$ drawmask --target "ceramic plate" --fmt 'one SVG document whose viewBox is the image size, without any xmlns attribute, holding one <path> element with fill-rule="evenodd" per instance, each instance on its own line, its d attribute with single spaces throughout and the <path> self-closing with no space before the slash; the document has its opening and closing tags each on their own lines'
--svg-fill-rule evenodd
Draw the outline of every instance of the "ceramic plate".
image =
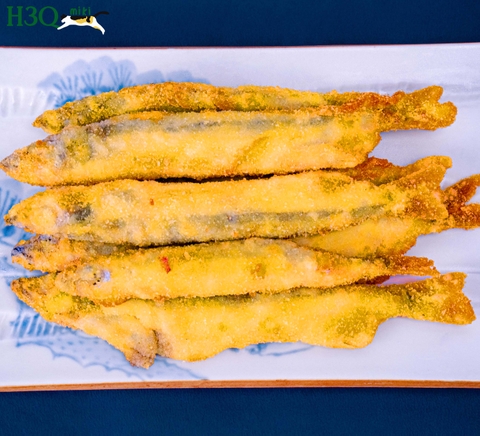
<svg viewBox="0 0 480 436">
<path fill-rule="evenodd" d="M 392 132 L 385 135 L 373 155 L 404 165 L 429 155 L 450 155 L 454 166 L 446 173 L 445 186 L 474 173 L 480 173 L 480 44 L 465 45 L 215 49 L 0 49 L 0 159 L 19 148 L 45 136 L 43 132 L 30 126 L 35 117 L 45 110 L 82 97 L 137 84 L 168 81 L 192 81 L 228 86 L 247 84 L 270 85 L 316 91 L 370 91 L 392 93 L 399 89 L 410 91 L 433 84 L 444 86 L 444 101 L 453 101 L 458 107 L 457 121 L 450 127 L 433 132 L 425 131 Z M 298 343 L 253 345 L 241 350 L 228 350 L 209 360 L 195 363 L 185 363 L 159 357 L 149 371 L 131 367 L 121 353 L 99 339 L 46 322 L 31 309 L 18 301 L 9 288 L 10 280 L 28 273 L 10 262 L 10 250 L 24 235 L 23 231 L 1 224 L 0 233 L 0 390 L 120 387 L 322 385 L 363 385 L 430 386 L 446 384 L 480 386 L 480 325 L 478 321 L 468 326 L 455 326 L 401 319 L 390 320 L 380 326 L 374 342 L 363 350 L 332 350 Z M 431 257 L 441 272 L 460 271 L 469 273 L 465 291 L 480 315 L 480 231 L 451 230 L 440 234 L 421 237 L 409 254 Z M 39 190 L 11 179 L 1 173 L 0 178 L 0 204 L 2 216 L 13 204 Z"/>
</svg>

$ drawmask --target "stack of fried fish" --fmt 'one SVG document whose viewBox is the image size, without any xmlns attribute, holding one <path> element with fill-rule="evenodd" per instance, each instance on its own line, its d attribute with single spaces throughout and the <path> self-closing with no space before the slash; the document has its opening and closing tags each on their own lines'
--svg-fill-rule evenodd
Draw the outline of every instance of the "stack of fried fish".
<svg viewBox="0 0 480 436">
<path fill-rule="evenodd" d="M 395 316 L 465 325 L 476 319 L 472 307 L 462 292 L 465 276 L 461 273 L 439 274 L 430 259 L 404 256 L 420 235 L 455 228 L 469 229 L 480 226 L 480 204 L 466 204 L 480 183 L 480 176 L 469 177 L 442 191 L 440 184 L 452 160 L 442 156 L 428 157 L 403 168 L 384 160 L 367 157 L 380 140 L 380 132 L 403 129 L 435 129 L 452 124 L 457 113 L 453 103 L 438 103 L 443 90 L 435 85 L 409 94 L 400 91 L 389 97 L 373 93 L 320 93 L 256 86 L 230 88 L 188 83 L 165 83 L 133 87 L 86 98 L 44 113 L 33 123 L 52 135 L 4 158 L 0 165 L 14 179 L 50 188 L 12 207 L 5 221 L 37 235 L 19 243 L 12 253 L 13 260 L 28 269 L 47 272 L 44 276 L 14 280 L 12 290 L 46 319 L 100 337 L 122 351 L 133 365 L 149 367 L 157 355 L 190 361 L 208 358 L 230 347 L 240 348 L 254 343 L 299 341 L 330 347 L 357 348 L 370 344 L 380 323 Z M 393 275 L 425 276 L 430 278 L 399 285 L 378 285 Z"/>
</svg>

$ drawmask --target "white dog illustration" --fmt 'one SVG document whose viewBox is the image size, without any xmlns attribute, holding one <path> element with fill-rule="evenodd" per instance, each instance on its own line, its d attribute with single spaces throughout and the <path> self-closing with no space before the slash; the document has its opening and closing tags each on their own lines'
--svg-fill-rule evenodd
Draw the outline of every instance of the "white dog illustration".
<svg viewBox="0 0 480 436">
<path fill-rule="evenodd" d="M 110 14 L 106 11 L 102 11 L 90 16 L 78 16 L 62 15 L 62 20 L 60 21 L 64 24 L 57 28 L 57 30 L 63 29 L 71 25 L 84 26 L 89 26 L 95 29 L 100 30 L 104 35 L 105 29 L 100 25 L 96 19 L 97 16 L 103 14 Z"/>
</svg>

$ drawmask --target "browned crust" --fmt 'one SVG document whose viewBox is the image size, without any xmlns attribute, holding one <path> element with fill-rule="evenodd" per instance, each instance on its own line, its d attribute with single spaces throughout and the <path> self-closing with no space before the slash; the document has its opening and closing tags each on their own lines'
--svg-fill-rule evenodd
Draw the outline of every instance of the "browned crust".
<svg viewBox="0 0 480 436">
<path fill-rule="evenodd" d="M 444 202 L 450 215 L 452 216 L 453 220 L 450 227 L 455 227 L 467 229 L 475 228 L 480 226 L 480 204 L 466 204 L 475 194 L 478 186 L 480 186 L 480 173 L 461 180 L 448 188 L 444 192 Z"/>
<path fill-rule="evenodd" d="M 305 91 L 298 91 L 276 87 L 243 86 L 237 88 L 219 87 L 195 83 L 167 83 L 143 85 L 124 88 L 117 93 L 113 91 L 67 103 L 60 108 L 46 111 L 36 119 L 33 125 L 41 128 L 50 133 L 57 133 L 68 125 L 84 125 L 103 120 L 121 114 L 155 110 L 164 110 L 176 112 L 212 110 L 260 111 L 283 110 L 294 110 L 304 108 L 321 108 L 323 115 L 332 115 L 356 111 L 362 108 L 380 110 L 388 120 L 383 124 L 386 130 L 405 128 L 423 128 L 431 130 L 449 125 L 455 120 L 456 108 L 452 103 L 437 103 L 444 90 L 438 86 L 432 86 L 407 94 L 401 90 L 390 97 L 370 92 L 364 93 L 353 92 L 341 94 L 334 91 L 324 94 Z"/>
</svg>

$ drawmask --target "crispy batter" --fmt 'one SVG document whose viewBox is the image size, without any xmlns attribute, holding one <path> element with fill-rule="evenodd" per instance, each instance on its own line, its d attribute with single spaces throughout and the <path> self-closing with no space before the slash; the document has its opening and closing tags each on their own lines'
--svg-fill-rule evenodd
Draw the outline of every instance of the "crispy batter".
<svg viewBox="0 0 480 436">
<path fill-rule="evenodd" d="M 188 361 L 203 360 L 231 347 L 242 348 L 250 344 L 268 342 L 292 342 L 297 341 L 334 348 L 357 348 L 366 346 L 371 342 L 380 323 L 390 318 L 401 316 L 415 319 L 457 324 L 469 324 L 476 318 L 469 300 L 462 292 L 465 276 L 461 273 L 452 273 L 440 277 L 410 284 L 379 287 L 374 285 L 352 285 L 326 289 L 302 288 L 278 294 L 257 294 L 242 296 L 167 299 L 161 302 L 133 299 L 117 306 L 107 307 L 97 305 L 85 298 L 71 296 L 56 289 L 53 274 L 43 278 L 23 278 L 12 282 L 12 288 L 19 298 L 37 310 L 44 318 L 103 338 L 123 352 L 133 365 L 148 367 L 153 363 L 152 336 L 156 337 L 157 353 L 163 356 Z M 123 326 L 124 319 L 129 321 L 128 331 Z"/>
<path fill-rule="evenodd" d="M 316 249 L 324 250 L 350 257 L 357 257 L 368 258 L 380 256 L 385 257 L 404 254 L 415 245 L 417 238 L 421 235 L 436 233 L 455 228 L 462 228 L 468 230 L 480 227 L 480 204 L 464 204 L 471 199 L 480 183 L 480 176 L 476 175 L 464 179 L 446 189 L 443 193 L 444 203 L 449 213 L 448 217 L 444 219 L 428 220 L 412 217 L 384 217 L 377 219 L 367 220 L 359 224 L 341 230 L 318 235 L 297 238 L 293 239 L 299 245 Z"/>
<path fill-rule="evenodd" d="M 415 245 L 417 238 L 421 235 L 443 230 L 435 220 L 425 220 L 408 217 L 383 217 L 379 219 L 367 220 L 359 224 L 338 231 L 317 235 L 295 238 L 294 242 L 301 246 L 328 251 L 346 256 L 363 258 L 386 257 L 405 253 Z"/>
<path fill-rule="evenodd" d="M 318 248 L 352 257 L 358 256 L 362 257 L 389 256 L 405 253 L 415 242 L 418 235 L 455 227 L 458 222 L 457 215 L 450 215 L 448 219 L 449 227 L 436 221 L 423 221 L 406 217 L 400 218 L 382 218 L 378 220 L 366 220 L 364 223 L 322 236 L 298 239 L 298 244 Z M 71 240 L 64 238 L 57 238 L 50 236 L 40 235 L 27 241 L 22 241 L 12 250 L 12 261 L 28 269 L 49 272 L 60 271 L 83 262 L 89 262 L 100 256 L 114 254 L 118 256 L 134 246 L 101 243 L 93 241 L 89 242 Z M 448 168 L 451 163 L 451 159 L 441 156 L 434 156 L 425 158 L 405 167 L 396 166 L 384 159 L 370 158 L 364 163 L 352 169 L 345 170 L 341 172 L 357 180 L 367 180 L 377 185 L 391 182 L 407 176 L 429 166 L 438 164 Z M 462 201 L 468 201 L 476 190 L 470 188 L 470 196 L 453 196 L 453 200 L 445 201 L 452 213 L 455 214 Z M 476 213 L 476 221 L 470 220 L 472 224 L 480 225 L 480 213 Z M 451 189 L 444 190 L 444 196 L 452 196 Z M 475 176 L 465 181 L 477 180 Z M 451 205 L 457 205 L 455 210 Z"/>
<path fill-rule="evenodd" d="M 275 293 L 298 287 L 311 287 L 326 288 L 368 280 L 384 275 L 438 275 L 432 261 L 422 258 L 396 256 L 386 259 L 375 259 L 371 260 L 352 258 L 300 247 L 287 240 L 250 239 L 240 241 L 172 247 L 144 249 L 133 249 L 106 256 L 97 256 L 59 273 L 55 278 L 55 285 L 58 290 L 73 295 L 88 298 L 99 304 L 119 304 L 131 298 L 154 299 L 184 297 L 205 297 L 225 295 L 238 295 L 256 292 Z"/>
<path fill-rule="evenodd" d="M 428 156 L 417 161 L 412 164 L 404 166 L 397 166 L 387 160 L 374 157 L 370 157 L 362 163 L 352 168 L 342 169 L 341 172 L 356 180 L 366 180 L 378 185 L 389 183 L 402 178 L 406 177 L 432 165 L 440 165 L 447 169 L 452 166 L 452 161 L 450 157 L 444 156 Z"/>
<path fill-rule="evenodd" d="M 416 128 L 435 128 L 445 115 L 443 111 L 451 112 L 450 106 L 438 105 L 438 89 L 434 87 L 411 94 L 400 93 L 390 98 L 367 94 L 361 96 L 362 104 L 350 102 L 345 107 L 352 109 L 340 114 L 326 112 L 324 107 L 290 111 L 250 111 L 246 112 L 230 111 L 193 113 L 143 112 L 114 117 L 101 122 L 82 127 L 72 126 L 55 135 L 16 151 L 1 162 L 0 167 L 15 179 L 35 185 L 48 186 L 87 184 L 124 178 L 145 180 L 185 177 L 199 179 L 228 176 L 278 174 L 327 168 L 349 168 L 363 162 L 380 140 L 380 131 Z"/>
<path fill-rule="evenodd" d="M 38 288 L 38 282 L 22 278 L 12 282 L 11 287 L 20 299 L 41 313 L 42 317 L 48 321 L 54 322 L 69 327 L 80 330 L 103 339 L 124 353 L 126 358 L 132 365 L 146 368 L 152 365 L 158 350 L 158 344 L 155 332 L 145 326 L 133 315 L 122 314 L 121 316 L 113 314 L 109 315 L 103 313 L 103 308 L 84 298 L 73 297 L 57 291 L 53 288 Z"/>
<path fill-rule="evenodd" d="M 454 220 L 458 217 L 450 215 L 448 220 L 442 222 L 408 218 L 386 217 L 378 219 L 369 219 L 357 225 L 351 226 L 341 230 L 318 235 L 295 238 L 291 240 L 301 246 L 337 254 L 348 257 L 372 258 L 377 257 L 387 257 L 404 254 L 415 245 L 417 238 L 421 235 L 439 232 L 453 228 L 462 228 L 471 229 L 480 227 L 480 211 L 474 213 L 475 221 L 470 220 L 469 227 L 457 226 Z M 38 270 L 46 272 L 53 272 L 60 271 L 72 266 L 90 262 L 98 256 L 107 255 L 114 253 L 119 256 L 133 248 L 133 246 L 102 243 L 91 241 L 81 241 L 41 235 L 20 242 L 12 251 L 12 261 L 29 270 Z"/>
<path fill-rule="evenodd" d="M 100 256 L 116 255 L 121 256 L 135 247 L 130 245 L 121 245 L 109 244 L 93 241 L 81 241 L 55 237 L 46 235 L 37 235 L 28 240 L 22 240 L 14 247 L 11 253 L 13 262 L 18 264 L 29 270 L 37 270 L 45 272 L 54 272 L 63 270 L 68 267 L 82 264 Z"/>
<path fill-rule="evenodd" d="M 13 207 L 5 221 L 43 235 L 17 245 L 12 259 L 28 267 L 62 268 L 60 272 L 12 281 L 12 291 L 47 319 L 101 337 L 123 352 L 132 365 L 148 368 L 157 355 L 189 361 L 206 359 L 230 347 L 240 348 L 253 343 L 298 341 L 330 347 L 357 348 L 370 344 L 380 323 L 396 316 L 458 324 L 469 324 L 476 318 L 469 300 L 462 293 L 465 274 L 453 273 L 420 282 L 382 287 L 366 283 L 380 283 L 386 276 L 398 274 L 438 275 L 430 260 L 389 255 L 415 243 L 417 235 L 455 227 L 472 228 L 480 225 L 480 205 L 466 205 L 480 183 L 480 175 L 466 179 L 441 192 L 440 183 L 451 162 L 447 157 L 431 157 L 401 168 L 375 157 L 363 162 L 379 140 L 381 131 L 419 128 L 432 130 L 452 124 L 457 113 L 453 103 L 439 103 L 443 88 L 434 86 L 408 94 L 400 91 L 390 97 L 371 93 L 323 94 L 262 87 L 218 88 L 209 85 L 169 83 L 134 87 L 73 102 L 39 116 L 33 125 L 57 134 L 17 151 L 0 163 L 0 167 L 21 181 L 46 186 L 108 182 L 89 186 L 54 188 L 36 195 Z M 261 179 L 197 183 L 165 183 L 118 179 L 194 178 L 199 180 L 228 176 L 284 174 L 325 168 L 335 169 Z M 152 246 L 207 241 L 227 241 L 161 248 Z M 321 247 L 360 256 L 348 257 L 310 247 Z M 298 238 L 291 241 L 259 238 Z"/>
<path fill-rule="evenodd" d="M 431 86 L 409 94 L 399 91 L 390 97 L 372 93 L 346 93 L 340 94 L 335 91 L 324 94 L 306 91 L 299 91 L 274 87 L 244 86 L 236 88 L 216 87 L 209 85 L 193 83 L 169 83 L 144 85 L 125 88 L 117 92 L 109 92 L 68 103 L 58 109 L 46 111 L 36 119 L 33 125 L 42 128 L 49 133 L 57 133 L 69 125 L 86 125 L 120 115 L 144 111 L 197 112 L 209 110 L 214 111 L 255 111 L 294 110 L 311 107 L 322 109 L 325 115 L 332 115 L 351 112 L 364 108 L 381 111 L 389 115 L 389 123 L 394 126 L 407 121 L 410 127 L 405 128 L 422 128 L 431 130 L 449 125 L 455 120 L 456 108 L 452 103 L 438 103 L 444 89 L 438 86 Z"/>
<path fill-rule="evenodd" d="M 212 112 L 172 114 L 155 112 L 146 112 L 121 116 L 83 127 L 73 126 L 65 129 L 60 133 L 16 151 L 0 163 L 0 168 L 18 180 L 35 185 L 48 186 L 87 184 L 120 179 L 150 180 L 183 177 L 197 179 L 230 176 L 284 174 L 314 169 L 352 167 L 363 161 L 380 141 L 379 124 L 375 114 L 361 111 L 345 116 L 333 117 L 318 116 L 315 112 L 303 110 L 293 113 L 271 112 Z"/>
<path fill-rule="evenodd" d="M 461 180 L 444 191 L 444 199 L 449 215 L 453 217 L 452 220 L 451 227 L 457 227 L 467 229 L 471 229 L 480 226 L 480 204 L 466 204 L 474 195 L 478 186 L 480 186 L 480 174 L 478 174 Z"/>
<path fill-rule="evenodd" d="M 367 181 L 357 181 L 338 172 L 321 171 L 285 176 L 275 176 L 269 179 L 200 183 L 173 183 L 144 182 L 125 180 L 103 183 L 87 187 L 74 187 L 54 188 L 37 194 L 14 206 L 5 218 L 7 223 L 19 226 L 33 233 L 61 236 L 82 240 L 92 240 L 118 244 L 134 244 L 139 246 L 164 245 L 175 243 L 214 241 L 260 237 L 288 237 L 337 230 L 373 217 L 406 215 L 426 219 L 443 219 L 449 216 L 442 201 L 439 185 L 446 171 L 443 165 L 432 165 L 393 183 L 377 186 Z"/>
<path fill-rule="evenodd" d="M 300 245 L 328 251 L 350 257 L 384 257 L 403 254 L 413 246 L 420 235 L 435 232 L 439 232 L 452 228 L 475 228 L 480 226 L 480 211 L 477 204 L 465 205 L 474 194 L 480 180 L 480 176 L 471 176 L 446 189 L 443 195 L 449 214 L 447 220 L 424 220 L 405 217 L 384 217 L 379 219 L 367 220 L 358 225 L 321 235 L 296 238 L 295 241 Z M 27 241 L 21 241 L 12 252 L 12 261 L 30 270 L 36 269 L 47 272 L 59 271 L 83 262 L 90 262 L 98 256 L 114 254 L 119 255 L 133 247 L 95 242 L 85 242 L 40 235 Z M 391 182 L 434 164 L 442 164 L 448 169 L 451 160 L 442 156 L 433 156 L 404 167 L 398 167 L 383 159 L 371 158 L 356 168 L 342 171 L 357 180 L 368 180 L 378 185 Z M 457 194 L 459 187 L 463 188 L 463 193 Z"/>
</svg>

